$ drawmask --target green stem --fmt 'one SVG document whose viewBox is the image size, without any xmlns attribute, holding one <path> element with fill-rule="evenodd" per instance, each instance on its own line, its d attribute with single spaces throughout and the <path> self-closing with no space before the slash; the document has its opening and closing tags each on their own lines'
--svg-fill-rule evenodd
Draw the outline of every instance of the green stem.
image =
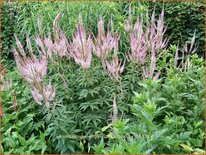
<svg viewBox="0 0 206 155">
<path fill-rule="evenodd" d="M 57 57 L 58 61 L 57 59 L 58 63 L 58 71 L 59 73 L 61 68 L 63 70 L 61 58 L 58 52 L 57 53 Z"/>
<path fill-rule="evenodd" d="M 132 65 L 131 71 L 132 71 L 131 75 L 132 74 L 130 83 L 132 84 L 132 88 L 131 86 L 133 92 L 133 87 L 135 74 L 135 64 L 132 62 L 131 66 Z"/>
<path fill-rule="evenodd" d="M 0 146 L 2 144 L 2 140 L 1 131 L 2 130 L 1 127 L 2 119 L 0 115 Z"/>
<path fill-rule="evenodd" d="M 2 131 L 1 127 L 2 119 L 0 115 L 0 154 L 3 154 L 4 152 L 4 150 L 2 144 L 2 133 L 1 135 Z"/>
</svg>

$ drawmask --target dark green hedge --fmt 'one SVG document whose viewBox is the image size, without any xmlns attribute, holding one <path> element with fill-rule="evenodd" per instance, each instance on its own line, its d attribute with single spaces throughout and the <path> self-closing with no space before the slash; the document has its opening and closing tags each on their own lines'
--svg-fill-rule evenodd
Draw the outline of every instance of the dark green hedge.
<svg viewBox="0 0 206 155">
<path fill-rule="evenodd" d="M 2 5 L 2 9 L 1 7 L 2 13 L 1 11 L 2 18 L 1 25 L 2 39 L 3 59 L 7 58 L 11 56 L 11 49 L 14 43 L 14 35 L 16 27 L 17 15 L 17 5 L 19 4 L 15 3 L 17 4 L 12 4 Z"/>
</svg>

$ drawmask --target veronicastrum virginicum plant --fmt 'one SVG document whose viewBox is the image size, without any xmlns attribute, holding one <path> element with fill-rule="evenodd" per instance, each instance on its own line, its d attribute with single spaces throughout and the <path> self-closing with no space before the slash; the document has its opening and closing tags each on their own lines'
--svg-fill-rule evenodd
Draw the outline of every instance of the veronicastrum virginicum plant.
<svg viewBox="0 0 206 155">
<path fill-rule="evenodd" d="M 94 47 L 93 42 L 90 35 L 89 34 L 88 39 L 82 21 L 81 16 L 79 16 L 79 21 L 77 25 L 77 32 L 74 34 L 72 44 L 71 42 L 69 48 L 71 56 L 73 57 L 76 63 L 81 65 L 84 69 L 90 68 L 91 63 L 92 59 L 92 55 L 93 45 Z"/>
<path fill-rule="evenodd" d="M 96 43 L 94 47 L 94 52 L 97 57 L 99 57 L 102 63 L 103 68 L 106 69 L 110 77 L 114 82 L 115 86 L 117 81 L 118 82 L 119 82 L 121 86 L 121 80 L 119 76 L 124 70 L 125 62 L 120 62 L 118 57 L 119 43 L 119 38 L 118 33 L 115 33 L 113 36 L 109 30 L 105 33 L 104 22 L 104 21 L 100 15 L 100 18 L 97 25 L 98 25 L 98 33 L 97 38 L 95 38 Z M 117 93 L 115 89 L 113 103 L 113 121 L 114 123 L 117 119 L 117 112 L 118 112 L 117 108 L 116 93 Z M 109 54 L 113 54 L 111 63 L 108 59 L 108 56 Z M 111 22 L 112 24 L 112 19 Z"/>
<path fill-rule="evenodd" d="M 53 100 L 55 96 L 55 88 L 51 86 L 51 83 L 48 84 L 50 85 L 45 85 L 43 82 L 43 78 L 46 76 L 47 72 L 47 68 L 48 62 L 46 56 L 41 53 L 40 54 L 40 60 L 38 60 L 36 56 L 35 56 L 31 47 L 30 39 L 29 38 L 27 34 L 27 46 L 29 49 L 30 55 L 31 57 L 26 56 L 26 54 L 23 48 L 23 47 L 16 36 L 15 37 L 17 44 L 18 49 L 14 49 L 14 55 L 16 62 L 18 68 L 22 77 L 29 83 L 32 89 L 31 90 L 32 95 L 36 102 L 40 105 L 42 105 L 42 101 L 45 103 L 48 108 L 50 107 L 49 102 Z"/>
<path fill-rule="evenodd" d="M 49 109 L 50 103 L 54 100 L 56 93 L 56 89 L 52 85 L 50 80 L 49 84 L 45 84 L 44 79 L 48 78 L 47 77 L 48 63 L 50 59 L 54 63 L 56 55 L 58 59 L 62 59 L 64 57 L 71 58 L 84 69 L 90 68 L 92 59 L 92 53 L 95 48 L 91 37 L 87 35 L 82 23 L 81 16 L 79 16 L 79 21 L 77 25 L 77 30 L 73 36 L 72 40 L 73 41 L 69 42 L 63 32 L 58 26 L 58 22 L 60 18 L 61 14 L 60 12 L 56 17 L 53 24 L 54 38 L 53 41 L 50 33 L 47 37 L 44 33 L 43 35 L 42 27 L 39 14 L 38 19 L 38 25 L 40 34 L 35 36 L 35 40 L 37 51 L 38 51 L 40 60 L 36 57 L 33 51 L 30 40 L 29 36 L 27 34 L 26 39 L 27 47 L 30 54 L 30 58 L 26 53 L 23 48 L 23 47 L 18 39 L 15 34 L 17 46 L 14 50 L 14 54 L 17 66 L 23 78 L 30 84 L 31 88 L 31 93 L 35 101 L 41 106 L 43 101 Z M 118 80 L 118 76 L 119 72 L 123 72 L 124 65 L 121 69 L 119 63 L 117 54 L 118 42 L 118 35 L 111 39 L 109 37 L 112 35 L 108 34 L 107 37 L 111 40 L 112 44 L 111 43 L 107 43 L 110 49 L 115 49 L 115 55 L 111 64 L 106 58 L 104 59 L 101 58 L 103 63 L 111 78 Z M 63 75 L 59 73 L 60 77 L 64 80 L 64 87 L 66 88 L 67 79 L 65 79 Z M 98 47 L 102 49 L 102 47 L 98 45 Z"/>
<path fill-rule="evenodd" d="M 194 33 L 190 43 L 190 47 L 188 44 L 188 41 L 185 43 L 183 47 L 181 56 L 179 56 L 179 49 L 180 48 L 176 47 L 175 56 L 174 63 L 175 67 L 182 69 L 184 69 L 185 72 L 189 67 L 191 63 L 190 56 L 192 54 L 194 54 L 198 47 L 194 47 L 195 40 L 196 34 L 195 36 L 195 31 Z M 181 60 L 181 61 L 178 65 L 178 61 Z M 186 57 L 185 55 L 186 53 Z"/>
<path fill-rule="evenodd" d="M 35 38 L 36 47 L 39 54 L 39 60 L 34 54 L 30 41 L 29 36 L 26 37 L 27 47 L 30 54 L 30 58 L 26 53 L 17 37 L 15 35 L 17 46 L 14 50 L 15 59 L 21 75 L 30 85 L 32 89 L 31 90 L 32 95 L 36 102 L 42 106 L 43 101 L 49 109 L 50 105 L 50 102 L 54 101 L 56 94 L 56 90 L 54 86 L 52 86 L 51 80 L 46 84 L 44 79 L 47 79 L 47 70 L 49 66 L 48 62 L 50 61 L 55 62 L 56 57 L 61 67 L 61 59 L 66 58 L 73 60 L 85 70 L 85 71 L 92 67 L 93 52 L 98 58 L 102 65 L 103 69 L 107 71 L 109 76 L 116 86 L 118 82 L 121 87 L 121 79 L 120 74 L 124 71 L 126 60 L 120 61 L 118 56 L 119 50 L 119 44 L 118 44 L 120 36 L 116 33 L 112 34 L 109 30 L 105 31 L 103 18 L 101 17 L 97 24 L 98 26 L 98 33 L 96 38 L 94 35 L 94 41 L 90 34 L 84 28 L 81 16 L 79 16 L 79 21 L 76 27 L 76 31 L 73 35 L 72 40 L 68 41 L 63 31 L 59 28 L 58 23 L 62 13 L 59 13 L 56 17 L 53 24 L 53 40 L 50 32 L 47 37 L 42 30 L 42 25 L 40 19 L 40 14 L 38 17 L 38 25 L 40 33 Z M 128 56 L 130 62 L 137 62 L 141 67 L 143 79 L 150 78 L 157 80 L 160 74 L 156 67 L 157 56 L 161 55 L 161 51 L 166 47 L 167 39 L 162 38 L 165 32 L 163 17 L 164 15 L 163 10 L 158 20 L 156 22 L 153 11 L 151 22 L 149 22 L 148 14 L 146 20 L 146 27 L 144 28 L 143 20 L 140 17 L 133 26 L 131 20 L 125 24 L 125 28 L 130 34 L 130 44 L 131 50 Z M 116 98 L 118 97 L 117 90 L 115 90 L 113 100 L 113 120 L 116 120 L 117 116 L 117 107 Z M 67 80 L 64 75 L 59 73 L 59 74 L 64 82 L 65 89 L 67 86 Z M 150 58 L 150 67 L 147 67 L 147 59 Z M 110 60 L 109 55 L 112 55 L 112 60 Z M 58 66 L 58 70 L 63 69 Z M 154 74 L 157 71 L 155 76 Z"/>
<path fill-rule="evenodd" d="M 138 18 L 134 25 L 132 24 L 131 17 L 125 22 L 125 30 L 130 33 L 130 44 L 131 50 L 128 56 L 129 60 L 133 62 L 138 63 L 141 67 L 142 65 L 142 70 L 143 74 L 142 75 L 144 79 L 151 78 L 155 80 L 159 79 L 160 71 L 158 71 L 155 76 L 154 74 L 155 70 L 156 70 L 156 57 L 161 55 L 162 50 L 166 47 L 168 40 L 164 38 L 164 34 L 166 30 L 164 26 L 164 9 L 160 15 L 158 20 L 156 22 L 155 15 L 155 11 L 154 9 L 151 19 L 150 23 L 149 20 L 148 13 L 147 11 L 146 18 L 146 26 L 144 29 L 143 19 L 142 17 L 138 17 Z M 149 56 L 150 58 L 150 66 L 146 67 L 146 61 Z"/>
</svg>

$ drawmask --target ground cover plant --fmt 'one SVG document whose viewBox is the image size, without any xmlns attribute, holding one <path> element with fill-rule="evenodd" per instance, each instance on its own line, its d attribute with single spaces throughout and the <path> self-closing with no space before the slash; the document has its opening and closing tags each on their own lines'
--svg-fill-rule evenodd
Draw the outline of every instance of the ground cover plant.
<svg viewBox="0 0 206 155">
<path fill-rule="evenodd" d="M 1 65 L 1 79 L 2 83 L 1 92 L 2 103 L 0 108 L 1 126 L 1 137 L 0 149 L 1 153 L 37 154 L 54 153 L 124 154 L 189 153 L 194 154 L 204 154 L 205 143 L 204 122 L 204 60 L 197 55 L 198 47 L 195 43 L 198 34 L 194 29 L 192 37 L 182 44 L 169 44 L 169 39 L 166 34 L 167 24 L 164 19 L 165 7 L 161 7 L 161 12 L 157 15 L 155 5 L 150 11 L 147 3 L 94 2 L 47 3 L 34 3 L 37 10 L 43 6 L 48 10 L 31 12 L 29 20 L 24 21 L 26 26 L 22 29 L 21 27 L 14 30 L 13 39 L 15 44 L 11 50 L 14 63 L 6 64 L 7 56 L 2 60 L 5 65 Z M 20 7 L 27 8 L 23 5 L 31 5 L 23 2 Z M 66 10 L 60 8 L 66 4 Z"/>
</svg>

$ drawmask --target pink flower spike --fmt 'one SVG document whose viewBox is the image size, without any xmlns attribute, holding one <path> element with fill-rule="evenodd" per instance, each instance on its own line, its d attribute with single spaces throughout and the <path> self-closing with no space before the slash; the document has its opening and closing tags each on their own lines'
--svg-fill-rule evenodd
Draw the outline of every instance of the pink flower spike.
<svg viewBox="0 0 206 155">
<path fill-rule="evenodd" d="M 124 70 L 124 68 L 126 60 L 124 60 L 122 67 L 120 68 L 120 72 L 121 74 Z"/>
<path fill-rule="evenodd" d="M 41 52 L 38 48 L 39 54 L 47 55 L 46 54 L 46 52 L 43 41 L 41 40 L 40 36 L 36 36 L 35 39 L 36 45 L 37 45 L 41 48 Z"/>
<path fill-rule="evenodd" d="M 39 90 L 38 91 L 36 87 L 34 87 L 33 90 L 31 90 L 32 95 L 35 101 L 40 105 L 42 105 L 43 97 L 40 93 Z"/>
<path fill-rule="evenodd" d="M 32 58 L 33 59 L 34 59 L 34 55 L 31 44 L 30 39 L 28 33 L 26 35 L 27 48 L 29 49 L 30 55 Z"/>
<path fill-rule="evenodd" d="M 128 20 L 126 20 L 124 24 L 124 27 L 127 32 L 133 31 L 131 30 L 133 29 L 132 26 Z"/>
<path fill-rule="evenodd" d="M 118 44 L 119 38 L 118 33 L 115 33 L 113 36 L 109 30 L 105 33 L 104 28 L 104 22 L 101 16 L 100 19 L 98 23 L 98 34 L 96 39 L 95 37 L 95 45 L 93 49 L 95 55 L 101 59 L 103 65 L 103 69 L 104 67 L 105 61 L 109 53 L 111 53 L 113 50 L 116 54 L 118 50 Z"/>
<path fill-rule="evenodd" d="M 54 47 L 53 43 L 51 39 L 51 38 L 50 34 L 48 37 L 44 39 L 44 43 L 48 50 L 47 51 L 48 56 L 51 57 L 52 53 L 56 52 L 54 51 Z"/>
<path fill-rule="evenodd" d="M 125 63 L 126 62 L 125 59 L 123 63 L 121 62 L 119 62 L 118 57 L 119 56 L 115 53 L 113 57 L 112 61 L 110 64 L 106 59 L 106 68 L 108 72 L 110 77 L 113 79 L 117 80 L 118 82 L 119 78 L 119 74 L 121 74 L 123 72 Z"/>
<path fill-rule="evenodd" d="M 195 32 L 194 32 L 191 42 L 190 48 L 189 50 L 191 53 L 194 43 L 195 43 L 195 39 L 196 35 L 195 37 Z"/>
<path fill-rule="evenodd" d="M 159 77 L 161 73 L 159 70 L 158 72 L 154 78 L 152 79 L 154 80 L 158 80 Z"/>
<path fill-rule="evenodd" d="M 101 37 L 101 35 L 104 35 L 104 22 L 102 18 L 102 16 L 100 16 L 98 24 L 98 27 L 99 37 Z"/>
<path fill-rule="evenodd" d="M 21 55 L 22 56 L 25 58 L 26 56 L 24 49 L 21 43 L 17 37 L 16 34 L 14 34 L 16 42 L 16 44 Z"/>
<path fill-rule="evenodd" d="M 40 73 L 41 72 L 43 77 L 44 76 L 47 74 L 47 66 L 48 64 L 46 56 L 42 55 L 42 58 L 40 62 L 41 65 L 38 67 L 41 67 Z"/>
<path fill-rule="evenodd" d="M 18 68 L 22 76 L 25 80 L 31 84 L 32 84 L 36 81 L 40 82 L 42 79 L 46 74 L 47 70 L 47 66 L 48 64 L 46 56 L 41 54 L 41 60 L 38 60 L 34 54 L 31 48 L 30 40 L 27 34 L 27 44 L 30 51 L 31 57 L 32 58 L 24 56 L 23 57 L 23 58 L 20 56 L 16 49 L 14 49 L 14 57 Z M 38 36 L 36 39 L 36 42 L 39 42 L 39 46 L 43 46 L 41 47 L 44 48 L 41 40 Z"/>
<path fill-rule="evenodd" d="M 58 35 L 59 31 L 58 24 L 60 18 L 62 14 L 62 12 L 59 12 L 57 16 L 55 18 L 53 23 L 53 27 L 54 37 L 55 41 L 57 41 L 58 43 L 59 39 L 59 33 Z"/>
<path fill-rule="evenodd" d="M 179 50 L 177 46 L 176 49 L 174 62 L 175 68 L 177 66 L 178 60 L 178 50 Z"/>
<path fill-rule="evenodd" d="M 87 69 L 90 67 L 92 59 L 92 51 L 94 48 L 94 47 L 90 34 L 87 38 L 85 30 L 82 24 L 81 17 L 80 20 L 77 26 L 77 30 L 73 37 L 73 41 L 70 45 L 70 51 L 71 55 L 74 59 L 76 63 L 82 66 L 82 68 Z"/>
<path fill-rule="evenodd" d="M 53 86 L 52 88 L 51 81 L 50 79 L 49 86 L 48 84 L 45 88 L 44 86 L 44 92 L 46 97 L 46 101 L 52 101 L 55 97 L 55 89 Z"/>
<path fill-rule="evenodd" d="M 42 91 L 39 91 L 39 89 L 37 89 L 34 85 L 33 90 L 31 90 L 32 95 L 35 101 L 40 105 L 42 105 L 42 101 L 43 102 L 45 103 L 47 108 L 51 107 L 50 106 L 49 102 L 54 100 L 55 96 L 55 89 L 51 84 L 51 79 L 49 83 L 47 86 L 43 86 L 42 89 L 43 87 Z"/>
</svg>

